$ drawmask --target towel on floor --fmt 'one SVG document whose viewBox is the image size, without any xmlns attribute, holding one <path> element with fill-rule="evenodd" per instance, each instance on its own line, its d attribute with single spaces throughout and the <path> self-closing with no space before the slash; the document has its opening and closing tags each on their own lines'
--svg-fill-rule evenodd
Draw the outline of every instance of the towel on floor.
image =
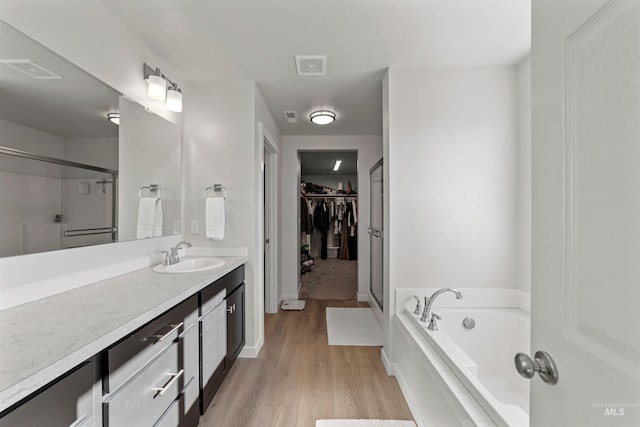
<svg viewBox="0 0 640 427">
<path fill-rule="evenodd" d="M 153 237 L 158 228 L 156 224 L 157 220 L 159 220 L 159 225 L 160 235 L 162 235 L 162 210 L 161 205 L 158 213 L 159 198 L 149 198 L 145 197 L 139 199 L 137 223 L 137 234 L 136 232 L 137 239 L 143 239 Z"/>
<path fill-rule="evenodd" d="M 217 197 L 215 198 L 206 198 L 206 205 L 205 219 L 206 225 L 206 237 L 215 240 L 223 240 L 224 236 L 225 222 L 225 199 L 222 197 Z"/>
</svg>

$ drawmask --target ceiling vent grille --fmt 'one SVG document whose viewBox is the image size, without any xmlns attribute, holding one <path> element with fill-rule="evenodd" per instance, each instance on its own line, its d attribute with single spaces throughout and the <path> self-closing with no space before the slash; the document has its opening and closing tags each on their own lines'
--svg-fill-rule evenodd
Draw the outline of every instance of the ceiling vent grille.
<svg viewBox="0 0 640 427">
<path fill-rule="evenodd" d="M 35 79 L 40 79 L 44 80 L 49 79 L 62 79 L 62 77 L 39 65 L 27 59 L 11 59 L 9 60 L 0 60 L 0 64 L 1 63 L 13 69 L 29 76 Z"/>
<path fill-rule="evenodd" d="M 284 115 L 286 119 L 289 123 L 297 123 L 298 121 L 298 117 L 296 112 L 294 111 L 284 111 Z"/>
<path fill-rule="evenodd" d="M 311 56 L 309 55 L 296 55 L 295 58 L 297 75 L 302 76 L 326 76 L 326 56 L 320 55 Z"/>
</svg>

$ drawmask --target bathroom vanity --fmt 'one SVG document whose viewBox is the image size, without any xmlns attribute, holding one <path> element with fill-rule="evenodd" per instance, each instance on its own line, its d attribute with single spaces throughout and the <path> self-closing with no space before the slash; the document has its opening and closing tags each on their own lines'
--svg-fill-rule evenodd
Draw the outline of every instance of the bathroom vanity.
<svg viewBox="0 0 640 427">
<path fill-rule="evenodd" d="M 0 427 L 65 426 L 81 427 L 152 426 L 197 426 L 200 415 L 208 406 L 244 344 L 244 257 L 225 257 L 225 266 L 215 270 L 176 275 L 154 273 L 150 267 L 0 312 L 0 362 Z"/>
</svg>

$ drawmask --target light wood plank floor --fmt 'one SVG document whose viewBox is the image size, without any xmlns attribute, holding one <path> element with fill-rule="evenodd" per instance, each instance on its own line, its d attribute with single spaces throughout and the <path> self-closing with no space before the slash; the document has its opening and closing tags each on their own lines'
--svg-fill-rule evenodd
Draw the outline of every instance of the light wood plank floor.
<svg viewBox="0 0 640 427">
<path fill-rule="evenodd" d="M 412 420 L 411 414 L 395 378 L 387 376 L 381 361 L 380 347 L 363 347 L 329 346 L 327 339 L 325 311 L 326 307 L 365 307 L 369 305 L 353 301 L 330 301 L 308 300 L 304 311 L 283 311 L 265 316 L 265 344 L 256 359 L 238 359 L 200 422 L 201 427 L 265 426 L 282 427 L 314 427 L 316 419 L 389 419 Z"/>
</svg>

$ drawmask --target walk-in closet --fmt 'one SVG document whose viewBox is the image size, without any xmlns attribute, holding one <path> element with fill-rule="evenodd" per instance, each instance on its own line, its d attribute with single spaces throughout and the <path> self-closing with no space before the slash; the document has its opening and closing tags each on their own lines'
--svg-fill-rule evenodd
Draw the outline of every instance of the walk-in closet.
<svg viewBox="0 0 640 427">
<path fill-rule="evenodd" d="M 310 151 L 300 153 L 300 282 L 299 299 L 337 300 L 356 300 L 358 287 L 358 188 L 357 151 Z"/>
</svg>

